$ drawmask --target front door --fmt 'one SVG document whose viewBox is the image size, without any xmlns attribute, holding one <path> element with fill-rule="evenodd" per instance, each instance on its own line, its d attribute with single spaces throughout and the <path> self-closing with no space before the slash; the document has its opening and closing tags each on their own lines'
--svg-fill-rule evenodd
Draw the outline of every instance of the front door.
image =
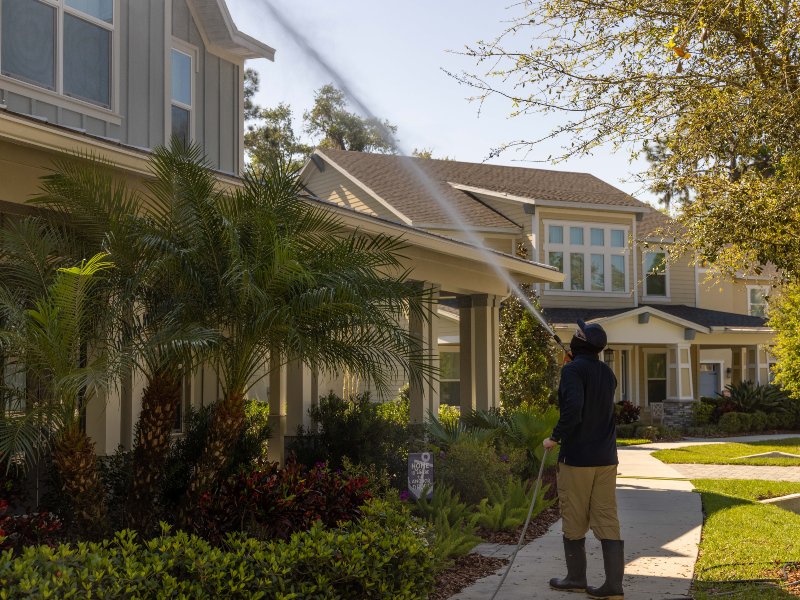
<svg viewBox="0 0 800 600">
<path fill-rule="evenodd" d="M 700 369 L 699 390 L 701 397 L 713 397 L 721 391 L 720 386 L 720 363 L 700 363 Z"/>
</svg>

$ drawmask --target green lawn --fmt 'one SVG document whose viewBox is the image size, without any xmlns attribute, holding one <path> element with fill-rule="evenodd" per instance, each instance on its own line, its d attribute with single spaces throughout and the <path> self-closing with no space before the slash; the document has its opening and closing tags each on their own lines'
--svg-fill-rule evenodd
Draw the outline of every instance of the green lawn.
<svg viewBox="0 0 800 600">
<path fill-rule="evenodd" d="M 651 455 L 663 462 L 668 463 L 751 465 L 764 466 L 800 466 L 800 459 L 768 458 L 734 460 L 738 457 L 773 451 L 779 451 L 796 454 L 800 454 L 800 438 L 789 438 L 782 440 L 770 440 L 761 442 L 714 444 L 707 444 L 682 448 L 656 451 Z"/>
<path fill-rule="evenodd" d="M 769 505 L 759 504 L 757 500 L 800 492 L 800 483 L 741 480 L 702 480 L 693 480 L 693 485 L 701 494 L 705 519 L 698 561 L 695 568 L 695 600 L 706 600 L 721 597 L 739 600 L 795 598 L 783 589 L 772 589 L 754 585 L 726 583 L 726 581 L 774 578 L 781 563 L 800 561 L 800 537 L 793 532 L 800 531 L 800 515 Z"/>
<path fill-rule="evenodd" d="M 652 443 L 652 440 L 644 438 L 638 439 L 633 438 L 629 439 L 624 438 L 622 439 L 617 439 L 617 446 L 622 447 L 635 445 L 639 445 Z"/>
</svg>

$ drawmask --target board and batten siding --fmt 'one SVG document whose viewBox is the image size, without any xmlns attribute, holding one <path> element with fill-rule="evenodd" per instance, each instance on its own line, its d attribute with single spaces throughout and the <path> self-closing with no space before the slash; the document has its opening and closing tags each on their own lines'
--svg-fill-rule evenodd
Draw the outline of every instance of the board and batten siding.
<svg viewBox="0 0 800 600">
<path fill-rule="evenodd" d="M 149 149 L 169 142 L 169 117 L 171 94 L 166 70 L 170 55 L 167 32 L 168 22 L 172 23 L 172 37 L 197 48 L 197 60 L 193 98 L 194 141 L 202 145 L 212 168 L 237 176 L 243 168 L 241 149 L 243 134 L 243 116 L 241 112 L 243 89 L 243 66 L 208 53 L 185 0 L 119 0 L 113 49 L 119 55 L 112 57 L 113 80 L 119 84 L 112 92 L 112 110 L 107 110 L 19 82 L 11 77 L 0 77 L 0 102 L 7 110 L 138 148 Z"/>
</svg>

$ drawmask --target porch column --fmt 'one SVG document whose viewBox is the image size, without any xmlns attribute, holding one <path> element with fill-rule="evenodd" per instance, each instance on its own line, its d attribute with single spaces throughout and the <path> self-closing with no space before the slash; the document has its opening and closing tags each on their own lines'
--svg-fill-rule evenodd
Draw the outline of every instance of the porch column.
<svg viewBox="0 0 800 600">
<path fill-rule="evenodd" d="M 271 357 L 270 363 L 269 384 L 269 405 L 270 409 L 269 424 L 271 428 L 271 436 L 268 443 L 268 459 L 283 464 L 285 456 L 285 437 L 287 429 L 287 366 L 280 363 L 280 357 Z"/>
<path fill-rule="evenodd" d="M 439 362 L 438 341 L 438 316 L 436 310 L 439 294 L 439 286 L 425 281 L 424 286 L 431 290 L 431 307 L 427 311 L 427 320 L 411 314 L 409 320 L 409 329 L 411 334 L 417 341 L 418 347 L 432 366 L 438 367 Z M 411 381 L 409 389 L 410 409 L 410 419 L 412 423 L 421 423 L 426 420 L 428 412 L 437 415 L 439 407 L 439 395 L 440 387 L 438 375 L 418 383 Z"/>
<path fill-rule="evenodd" d="M 459 338 L 460 360 L 460 407 L 461 415 L 465 415 L 476 408 L 475 391 L 475 379 L 472 354 L 473 342 L 472 338 L 474 329 L 473 324 L 472 297 L 464 297 L 459 300 Z"/>
<path fill-rule="evenodd" d="M 475 407 L 479 410 L 486 410 L 499 406 L 500 387 L 499 382 L 499 313 L 500 299 L 493 295 L 474 295 L 472 299 L 473 324 L 472 347 Z"/>
<path fill-rule="evenodd" d="M 286 399 L 287 403 L 286 420 L 286 433 L 290 436 L 295 436 L 299 426 L 309 427 L 310 422 L 308 412 L 309 408 L 314 404 L 318 396 L 316 377 L 308 367 L 300 361 L 291 361 L 286 368 Z"/>
<path fill-rule="evenodd" d="M 761 384 L 760 370 L 760 355 L 759 348 L 757 345 L 745 346 L 746 364 L 746 379 L 757 384 Z"/>
<path fill-rule="evenodd" d="M 732 370 L 731 377 L 731 384 L 734 385 L 741 384 L 744 379 L 744 368 L 742 356 L 742 346 L 734 346 L 731 348 L 732 354 L 732 362 L 731 366 Z"/>
<path fill-rule="evenodd" d="M 691 347 L 691 368 L 694 375 L 693 380 L 693 397 L 699 401 L 700 395 L 700 348 L 698 344 L 693 344 Z"/>
<path fill-rule="evenodd" d="M 692 345 L 687 343 L 679 343 L 669 347 L 667 354 L 668 384 L 667 397 L 662 404 L 664 413 L 663 420 L 664 424 L 673 427 L 691 425 L 692 415 L 691 407 L 695 397 L 695 388 L 692 371 L 693 358 L 692 353 Z"/>
</svg>

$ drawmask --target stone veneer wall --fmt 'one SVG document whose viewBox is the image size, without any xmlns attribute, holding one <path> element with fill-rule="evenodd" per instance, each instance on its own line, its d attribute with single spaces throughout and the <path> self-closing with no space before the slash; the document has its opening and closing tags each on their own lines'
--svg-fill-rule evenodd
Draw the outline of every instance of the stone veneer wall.
<svg viewBox="0 0 800 600">
<path fill-rule="evenodd" d="M 688 427 L 693 424 L 692 411 L 692 406 L 696 403 L 693 401 L 686 401 L 664 400 L 663 405 L 664 412 L 663 425 L 670 427 Z"/>
</svg>

